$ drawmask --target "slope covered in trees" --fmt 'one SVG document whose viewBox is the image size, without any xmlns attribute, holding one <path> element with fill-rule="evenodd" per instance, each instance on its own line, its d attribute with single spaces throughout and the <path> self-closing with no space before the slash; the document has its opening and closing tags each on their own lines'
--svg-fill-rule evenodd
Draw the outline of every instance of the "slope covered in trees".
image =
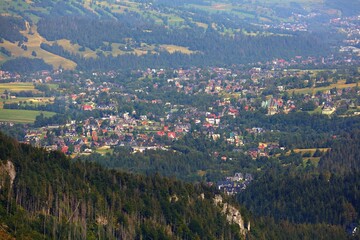
<svg viewBox="0 0 360 240">
<path fill-rule="evenodd" d="M 251 185 L 242 193 L 237 196 L 238 200 L 257 216 L 271 216 L 277 221 L 285 220 L 295 223 L 330 224 L 341 226 L 345 229 L 350 228 L 359 224 L 360 204 L 359 200 L 360 196 L 359 153 L 359 130 L 353 130 L 339 136 L 329 152 L 320 159 L 318 168 L 309 172 L 300 174 L 289 167 L 286 171 L 280 170 L 271 170 Z M 356 237 L 360 237 L 358 231 Z"/>
<path fill-rule="evenodd" d="M 262 17 L 255 11 L 247 14 L 254 15 L 254 19 L 241 17 L 238 13 L 246 10 L 236 4 L 223 4 L 229 7 L 229 11 L 219 12 L 201 10 L 201 7 L 217 8 L 207 1 L 164 1 L 131 1 L 127 4 L 116 1 L 101 1 L 88 3 L 88 1 L 37 1 L 15 4 L 17 6 L 2 6 L 0 12 L 10 13 L 16 17 L 1 16 L 0 21 L 2 30 L 0 37 L 16 43 L 26 49 L 28 38 L 39 45 L 31 45 L 36 57 L 47 57 L 40 54 L 36 55 L 42 42 L 42 49 L 76 62 L 78 69 L 83 69 L 152 68 L 179 67 L 214 65 L 222 66 L 227 65 L 271 60 L 275 58 L 291 58 L 298 55 L 304 56 L 328 54 L 331 50 L 329 41 L 324 42 L 324 39 L 332 39 L 332 35 L 325 33 L 284 31 L 272 30 L 268 32 L 258 26 L 256 19 Z M 6 53 L 16 52 L 15 56 L 21 57 L 22 53 L 14 46 L 0 43 Z M 69 43 L 58 46 L 55 41 L 69 40 Z M 162 46 L 175 46 L 176 52 L 169 51 Z M 5 54 L 7 60 L 11 60 L 12 54 Z M 1 69 L 10 70 L 8 65 L 3 65 Z M 191 52 L 182 52 L 182 48 L 186 48 Z M 37 38 L 37 32 L 42 38 Z M 27 33 L 20 32 L 27 29 Z"/>
<path fill-rule="evenodd" d="M 100 49 L 104 43 L 117 43 L 124 44 L 126 48 L 137 48 L 144 44 L 155 46 L 156 54 L 150 53 L 143 56 L 136 56 L 132 54 L 126 54 L 114 57 L 110 55 L 98 54 L 97 59 L 87 59 L 75 54 L 72 54 L 59 46 L 42 45 L 43 49 L 75 61 L 81 69 L 93 69 L 97 67 L 104 69 L 157 67 L 169 67 L 199 65 L 224 65 L 237 64 L 249 62 L 270 60 L 278 57 L 289 58 L 296 55 L 308 55 L 314 52 L 321 54 L 328 50 L 326 45 L 320 43 L 320 39 L 309 34 L 299 33 L 287 36 L 247 36 L 241 33 L 237 33 L 232 36 L 224 35 L 211 28 L 205 29 L 194 26 L 190 28 L 166 28 L 150 23 L 139 15 L 128 14 L 115 21 L 96 19 L 88 17 L 62 16 L 48 16 L 39 21 L 38 28 L 40 34 L 50 41 L 54 41 L 62 39 L 68 39 L 73 43 L 95 50 Z M 195 53 L 189 55 L 181 53 L 172 54 L 159 50 L 157 46 L 163 44 L 171 44 L 188 48 Z M 134 21 L 124 21 L 124 18 L 134 19 Z"/>
<path fill-rule="evenodd" d="M 324 172 L 329 172 L 332 174 L 336 174 L 345 175 L 350 173 L 354 174 L 360 172 L 360 148 L 359 150 L 360 142 L 360 130 L 354 130 L 342 135 L 336 142 L 333 146 L 331 152 L 322 157 L 319 163 L 319 168 Z"/>
<path fill-rule="evenodd" d="M 276 220 L 285 219 L 297 223 L 327 223 L 346 226 L 357 221 L 357 217 L 360 211 L 359 199 L 360 195 L 360 181 L 359 174 L 353 174 L 343 177 L 332 176 L 329 180 L 326 175 L 312 176 L 305 177 L 303 176 L 281 176 L 275 174 L 264 177 L 252 185 L 244 193 L 239 195 L 240 202 L 244 203 L 252 211 L 258 215 L 273 216 Z"/>
<path fill-rule="evenodd" d="M 6 62 L 1 66 L 2 69 L 7 71 L 18 72 L 31 72 L 45 70 L 52 70 L 53 68 L 52 66 L 44 62 L 44 61 L 45 60 L 36 58 L 32 59 L 23 57 L 20 57 L 13 59 Z"/>
<path fill-rule="evenodd" d="M 171 239 L 239 239 L 243 238 L 239 230 L 239 226 L 234 224 L 230 225 L 219 207 L 214 205 L 213 199 L 216 192 L 212 189 L 201 184 L 191 185 L 157 175 L 148 177 L 106 170 L 94 164 L 76 162 L 72 162 L 62 154 L 58 152 L 49 152 L 19 143 L 0 133 L 0 215 L 1 236 L 11 239 L 12 236 L 18 239 Z M 251 231 L 246 234 L 246 239 L 288 239 L 289 235 L 293 239 L 328 239 L 332 237 L 338 239 L 347 239 L 345 232 L 340 226 L 324 224 L 295 224 L 288 221 L 276 222 L 273 217 L 260 218 L 252 217 L 247 210 L 241 207 L 241 213 L 245 222 L 251 222 Z M 232 202 L 231 198 L 226 200 Z"/>
<path fill-rule="evenodd" d="M 1 226 L 17 238 L 44 239 L 48 238 L 57 239 L 67 238 L 76 239 L 193 239 L 240 239 L 239 227 L 228 225 L 225 217 L 213 203 L 214 191 L 202 185 L 194 186 L 158 176 L 148 177 L 138 176 L 106 170 L 96 165 L 73 162 L 58 152 L 49 152 L 26 145 L 20 144 L 0 133 L 1 184 L 0 197 Z M 15 179 L 10 178 L 11 167 L 5 167 L 11 162 L 14 166 L 16 175 Z M 205 194 L 203 199 L 200 194 Z"/>
<path fill-rule="evenodd" d="M 23 35 L 20 34 L 20 31 L 25 30 L 25 23 L 23 19 L 15 17 L 8 16 L 4 16 L 0 15 L 0 38 L 3 38 L 11 42 L 22 41 L 26 40 Z"/>
</svg>

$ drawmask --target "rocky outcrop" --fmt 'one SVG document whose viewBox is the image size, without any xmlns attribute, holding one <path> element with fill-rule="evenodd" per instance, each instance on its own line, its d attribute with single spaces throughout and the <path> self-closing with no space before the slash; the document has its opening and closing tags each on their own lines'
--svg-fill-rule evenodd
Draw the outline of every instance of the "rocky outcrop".
<svg viewBox="0 0 360 240">
<path fill-rule="evenodd" d="M 245 224 L 240 212 L 237 208 L 227 203 L 223 202 L 223 197 L 222 199 L 221 195 L 216 195 L 214 199 L 214 204 L 222 208 L 222 213 L 226 215 L 226 218 L 229 223 L 234 223 L 238 225 L 240 229 L 240 232 L 244 235 L 246 235 L 247 232 L 250 231 L 250 222 L 247 223 L 247 227 L 245 229 Z"/>
<path fill-rule="evenodd" d="M 0 188 L 1 190 L 5 186 L 7 178 L 9 179 L 10 183 L 10 188 L 12 188 L 14 180 L 16 176 L 16 174 L 15 167 L 11 161 L 7 161 L 5 162 L 0 162 Z"/>
</svg>

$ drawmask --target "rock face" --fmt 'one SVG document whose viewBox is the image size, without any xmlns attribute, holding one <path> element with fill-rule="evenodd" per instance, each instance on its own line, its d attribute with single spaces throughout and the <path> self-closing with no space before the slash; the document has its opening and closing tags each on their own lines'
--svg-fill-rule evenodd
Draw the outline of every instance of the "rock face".
<svg viewBox="0 0 360 240">
<path fill-rule="evenodd" d="M 14 180 L 16 176 L 16 173 L 15 168 L 12 162 L 10 161 L 6 161 L 5 163 L 1 162 L 0 165 L 0 189 L 4 187 L 6 183 L 6 179 L 9 178 L 10 182 L 10 188 L 12 188 Z"/>
<path fill-rule="evenodd" d="M 224 203 L 222 198 L 221 195 L 216 195 L 214 199 L 214 201 L 215 205 L 220 206 L 222 209 L 222 213 L 226 215 L 226 218 L 229 223 L 234 223 L 238 225 L 239 225 L 240 230 L 241 234 L 246 235 L 247 232 L 250 231 L 250 222 L 247 223 L 247 228 L 245 228 L 244 220 L 243 219 L 239 210 L 235 207 L 227 203 Z"/>
</svg>

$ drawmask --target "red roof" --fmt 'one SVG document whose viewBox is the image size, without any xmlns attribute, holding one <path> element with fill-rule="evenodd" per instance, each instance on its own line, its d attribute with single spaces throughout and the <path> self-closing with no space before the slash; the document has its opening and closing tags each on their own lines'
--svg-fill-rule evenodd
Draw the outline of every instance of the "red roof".
<svg viewBox="0 0 360 240">
<path fill-rule="evenodd" d="M 157 135 L 162 136 L 166 135 L 165 134 L 165 132 L 163 131 L 159 131 L 158 130 Z"/>
<path fill-rule="evenodd" d="M 168 132 L 168 138 L 172 138 L 172 139 L 176 138 L 176 133 L 174 132 Z"/>
<path fill-rule="evenodd" d="M 236 109 L 230 108 L 229 111 L 231 113 L 236 113 L 234 114 L 238 113 L 238 110 Z"/>
<path fill-rule="evenodd" d="M 84 111 L 88 111 L 91 110 L 89 111 L 93 110 L 93 107 L 91 105 L 83 105 L 83 109 Z"/>
<path fill-rule="evenodd" d="M 66 153 L 68 152 L 68 146 L 63 146 L 61 150 L 61 152 Z"/>
</svg>

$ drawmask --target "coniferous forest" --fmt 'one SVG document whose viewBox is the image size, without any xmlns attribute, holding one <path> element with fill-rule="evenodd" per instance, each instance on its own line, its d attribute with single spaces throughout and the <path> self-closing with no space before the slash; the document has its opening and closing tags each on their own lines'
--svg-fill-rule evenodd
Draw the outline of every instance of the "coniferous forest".
<svg viewBox="0 0 360 240">
<path fill-rule="evenodd" d="M 345 134 L 336 142 L 331 150 L 321 158 L 317 169 L 301 174 L 290 169 L 282 171 L 271 170 L 248 188 L 248 189 L 238 196 L 238 200 L 257 216 L 271 216 L 277 221 L 286 220 L 293 223 L 312 224 L 330 224 L 341 226 L 345 229 L 352 229 L 352 226 L 357 223 L 359 214 L 360 183 L 359 172 L 359 147 L 359 131 L 355 130 Z M 359 238 L 358 234 L 354 238 Z"/>
<path fill-rule="evenodd" d="M 348 239 L 343 226 L 357 218 L 359 178 L 355 176 L 326 178 L 323 174 L 319 176 L 300 179 L 295 176 L 278 176 L 270 175 L 255 183 L 238 200 L 256 214 L 254 215 L 227 197 L 223 197 L 239 208 L 245 223 L 251 223 L 251 230 L 241 234 L 239 226 L 226 221 L 226 217 L 219 206 L 215 205 L 213 200 L 216 194 L 220 194 L 216 189 L 200 184 L 194 185 L 177 180 L 153 175 L 148 177 L 105 169 L 93 163 L 85 163 L 71 160 L 59 152 L 47 152 L 41 149 L 21 144 L 1 133 L 0 138 L 1 167 L 0 176 L 1 189 L 0 190 L 1 236 L 8 237 L 13 236 L 20 239 L 75 239 L 229 239 L 288 239 L 289 234 L 294 239 L 327 239 L 331 237 L 338 239 Z M 256 200 L 250 194 L 256 195 Z"/>
<path fill-rule="evenodd" d="M 147 177 L 106 170 L 94 164 L 88 163 L 73 162 L 62 154 L 58 152 L 46 152 L 17 142 L 1 134 L 0 138 L 1 180 L 1 200 L 0 204 L 1 218 L 0 222 L 2 229 L 17 238 L 46 239 L 157 239 L 197 239 L 234 239 L 240 239 L 240 233 L 239 228 L 227 223 L 225 217 L 213 203 L 214 191 L 206 186 L 186 184 L 175 180 L 157 176 Z M 14 174 L 11 168 L 9 164 L 14 166 Z"/>
</svg>

